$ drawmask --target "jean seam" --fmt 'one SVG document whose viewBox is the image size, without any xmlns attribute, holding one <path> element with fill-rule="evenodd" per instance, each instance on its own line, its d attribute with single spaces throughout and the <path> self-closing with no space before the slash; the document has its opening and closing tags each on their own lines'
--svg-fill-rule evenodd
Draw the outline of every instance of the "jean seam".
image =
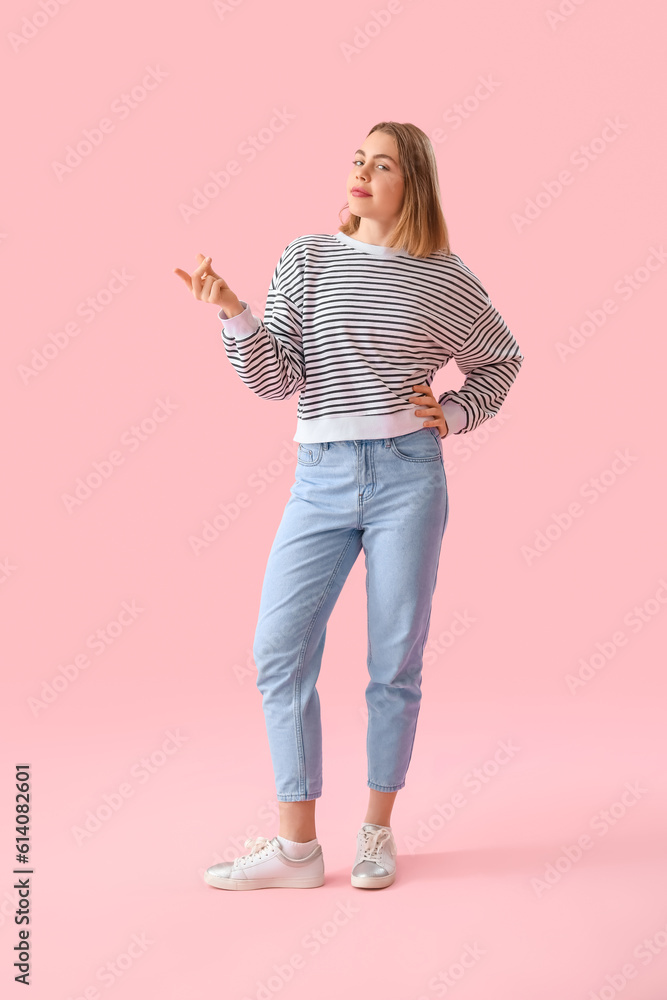
<svg viewBox="0 0 667 1000">
<path fill-rule="evenodd" d="M 297 464 L 308 468 L 319 464 L 322 460 L 324 448 L 322 443 L 318 443 L 314 446 L 320 451 L 315 453 L 319 456 L 314 461 L 308 462 L 304 462 L 299 458 L 300 448 L 304 447 L 301 443 L 297 452 Z M 313 453 L 312 449 L 308 448 L 309 453 L 312 455 Z"/>
<path fill-rule="evenodd" d="M 368 787 L 374 788 L 377 790 L 390 792 L 399 790 L 405 786 L 406 783 L 404 779 L 400 784 L 396 785 L 388 786 L 380 785 L 379 783 L 373 782 L 369 779 L 368 782 Z"/>
<path fill-rule="evenodd" d="M 290 794 L 286 794 L 278 793 L 276 797 L 278 801 L 288 802 L 297 801 L 303 801 L 315 799 L 321 796 L 321 790 L 313 793 L 306 793 L 301 798 L 300 793 Z"/>
<path fill-rule="evenodd" d="M 301 682 L 306 650 L 316 621 L 346 553 L 356 533 L 352 531 L 334 567 L 313 615 L 302 644 L 295 678 L 294 703 L 295 736 L 298 753 L 299 775 L 299 788 L 304 787 L 303 795 L 306 795 L 305 754 L 303 743 L 303 728 L 301 712 Z"/>
<path fill-rule="evenodd" d="M 398 448 L 395 442 L 395 439 L 391 439 L 391 444 L 390 449 L 399 459 L 406 462 L 421 463 L 436 461 L 440 457 L 442 461 L 442 450 L 439 449 L 440 453 L 439 456 L 412 457 L 403 455 Z"/>
<path fill-rule="evenodd" d="M 367 636 L 368 645 L 367 666 L 369 677 L 371 676 L 372 652 L 370 618 L 369 595 L 369 582 L 370 562 L 368 558 L 368 553 L 364 545 L 366 560 L 366 583 L 367 605 Z M 367 759 L 370 759 L 370 708 L 368 714 L 366 749 Z"/>
<path fill-rule="evenodd" d="M 433 601 L 437 580 L 443 540 L 447 522 L 448 508 L 448 502 L 447 493 L 445 493 L 445 512 L 442 531 L 438 553 L 438 557 L 435 564 L 435 574 L 431 599 L 431 603 L 424 633 L 421 655 L 423 664 L 423 655 L 429 632 L 432 613 Z M 417 707 L 414 724 L 412 740 L 406 766 L 406 774 L 411 762 L 418 724 L 418 720 L 421 709 L 421 697 Z M 423 670 L 423 666 L 420 672 L 420 677 Z"/>
</svg>

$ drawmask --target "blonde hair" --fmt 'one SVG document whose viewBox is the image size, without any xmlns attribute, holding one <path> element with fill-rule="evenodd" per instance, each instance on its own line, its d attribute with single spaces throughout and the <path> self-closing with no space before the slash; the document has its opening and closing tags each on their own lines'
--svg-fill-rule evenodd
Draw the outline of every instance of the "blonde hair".
<svg viewBox="0 0 667 1000">
<path fill-rule="evenodd" d="M 378 130 L 393 137 L 398 148 L 399 162 L 404 178 L 404 198 L 398 221 L 387 246 L 404 249 L 414 256 L 425 257 L 438 250 L 444 250 L 447 254 L 451 253 L 448 231 L 440 201 L 440 191 L 436 159 L 431 141 L 423 131 L 411 123 L 381 122 L 371 128 L 369 135 Z M 339 231 L 352 237 L 359 227 L 361 217 L 350 212 L 349 218 L 339 227 Z M 340 211 L 350 207 L 348 202 Z"/>
</svg>

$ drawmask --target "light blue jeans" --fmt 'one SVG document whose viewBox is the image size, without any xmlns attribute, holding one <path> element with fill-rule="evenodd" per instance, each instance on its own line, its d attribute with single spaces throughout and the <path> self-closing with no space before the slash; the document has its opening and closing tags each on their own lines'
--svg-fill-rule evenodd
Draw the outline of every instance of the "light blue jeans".
<svg viewBox="0 0 667 1000">
<path fill-rule="evenodd" d="M 322 795 L 322 739 L 319 695 L 316 686 L 321 666 L 327 623 L 345 581 L 362 548 L 365 552 L 368 637 L 367 735 L 368 787 L 389 793 L 404 787 L 412 752 L 421 700 L 421 676 L 442 541 L 448 520 L 448 495 L 439 430 L 424 426 L 414 432 L 388 439 L 349 440 L 299 445 L 294 482 L 267 561 L 253 650 L 279 801 L 311 800 Z"/>
</svg>

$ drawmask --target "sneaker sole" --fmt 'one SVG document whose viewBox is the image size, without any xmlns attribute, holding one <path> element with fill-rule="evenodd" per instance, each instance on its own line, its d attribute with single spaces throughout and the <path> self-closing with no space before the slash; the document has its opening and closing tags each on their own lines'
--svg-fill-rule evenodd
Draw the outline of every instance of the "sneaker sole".
<svg viewBox="0 0 667 1000">
<path fill-rule="evenodd" d="M 382 877 L 357 876 L 351 875 L 351 885 L 355 887 L 370 889 L 381 888 L 392 884 L 395 879 L 395 872 Z"/>
<path fill-rule="evenodd" d="M 214 887 L 231 890 L 247 890 L 267 888 L 299 888 L 304 889 L 318 887 L 325 883 L 325 875 L 308 878 L 293 878 L 247 879 L 241 880 L 205 875 L 204 876 L 206 882 Z"/>
</svg>

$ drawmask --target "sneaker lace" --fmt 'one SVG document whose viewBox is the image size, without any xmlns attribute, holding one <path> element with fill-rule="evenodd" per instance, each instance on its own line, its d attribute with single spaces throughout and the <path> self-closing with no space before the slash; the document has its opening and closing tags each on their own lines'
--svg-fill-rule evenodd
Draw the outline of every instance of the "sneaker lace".
<svg viewBox="0 0 667 1000">
<path fill-rule="evenodd" d="M 363 830 L 364 840 L 362 860 L 369 860 L 374 861 L 379 860 L 381 848 L 384 844 L 392 835 L 388 829 L 379 829 L 373 832 Z"/>
<path fill-rule="evenodd" d="M 270 844 L 270 840 L 262 836 L 245 839 L 244 846 L 251 849 L 248 853 L 243 855 L 236 859 L 237 863 L 248 858 L 249 858 L 258 853 Z"/>
</svg>

